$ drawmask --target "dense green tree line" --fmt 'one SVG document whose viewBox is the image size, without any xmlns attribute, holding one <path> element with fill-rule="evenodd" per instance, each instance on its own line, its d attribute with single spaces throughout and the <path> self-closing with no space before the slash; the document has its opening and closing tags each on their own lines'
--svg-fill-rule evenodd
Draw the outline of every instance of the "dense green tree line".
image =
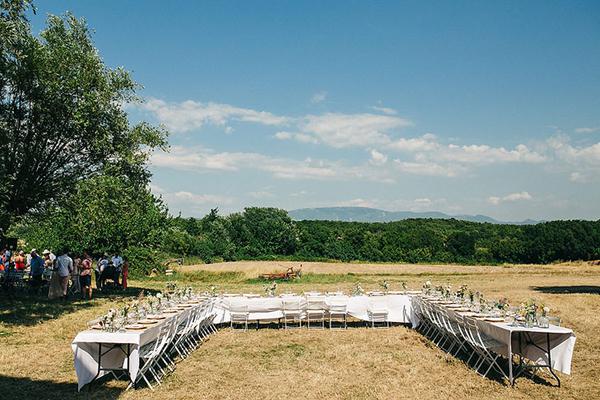
<svg viewBox="0 0 600 400">
<path fill-rule="evenodd" d="M 265 259 L 283 257 L 292 257 L 300 259 L 327 259 L 347 261 L 356 260 L 390 262 L 525 263 L 547 263 L 564 260 L 588 260 L 600 258 L 600 221 L 556 221 L 530 225 L 507 225 L 436 219 L 415 219 L 386 223 L 361 223 L 322 221 L 292 221 L 283 210 L 268 208 L 247 208 L 244 212 L 222 217 L 214 210 L 202 219 L 174 218 L 169 229 L 173 232 L 163 244 L 165 250 L 178 254 L 199 256 L 208 262 L 212 260 Z"/>
</svg>

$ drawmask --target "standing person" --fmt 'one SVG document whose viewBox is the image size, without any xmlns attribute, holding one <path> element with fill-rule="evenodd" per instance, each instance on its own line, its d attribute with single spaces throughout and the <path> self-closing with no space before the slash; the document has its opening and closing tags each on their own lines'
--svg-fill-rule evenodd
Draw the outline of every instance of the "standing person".
<svg viewBox="0 0 600 400">
<path fill-rule="evenodd" d="M 46 272 L 50 274 L 48 297 L 51 300 L 59 298 L 62 296 L 62 290 L 60 278 L 56 268 L 55 264 L 51 258 L 51 252 L 48 250 L 44 250 L 42 254 L 43 254 L 44 258 L 44 264 Z"/>
<path fill-rule="evenodd" d="M 127 258 L 124 258 L 123 264 L 122 267 L 122 277 L 123 275 L 122 282 L 122 286 L 125 291 L 127 288 L 127 280 L 128 276 L 129 262 Z"/>
<path fill-rule="evenodd" d="M 79 276 L 81 268 L 81 261 L 82 261 L 81 257 L 77 255 L 78 256 L 74 256 L 73 261 L 73 268 L 71 276 L 71 280 L 73 285 L 73 293 L 81 293 L 81 288 Z"/>
<path fill-rule="evenodd" d="M 33 289 L 38 292 L 40 287 L 42 283 L 42 279 L 44 271 L 44 260 L 37 254 L 36 249 L 32 249 L 31 253 L 30 270 L 31 284 Z"/>
<path fill-rule="evenodd" d="M 55 263 L 55 273 L 58 275 L 61 289 L 62 297 L 63 301 L 67 299 L 68 285 L 73 268 L 73 260 L 69 255 L 67 251 L 61 250 L 63 251 L 59 251 L 60 256 L 56 258 Z"/>
<path fill-rule="evenodd" d="M 108 254 L 105 253 L 98 261 L 97 264 L 97 269 L 96 284 L 97 288 L 101 291 L 103 290 L 104 283 L 106 279 L 106 275 L 105 272 L 108 268 Z"/>
<path fill-rule="evenodd" d="M 115 283 L 115 285 L 119 286 L 119 280 L 122 270 L 122 265 L 123 261 L 122 257 L 116 253 L 112 256 L 111 260 L 115 270 L 114 271 L 114 277 L 113 279 Z"/>
<path fill-rule="evenodd" d="M 10 248 L 6 248 L 6 249 L 4 252 L 4 261 L 5 267 L 8 271 L 8 267 L 9 268 L 12 255 L 12 252 Z"/>
<path fill-rule="evenodd" d="M 24 252 L 21 250 L 15 258 L 14 261 L 15 265 L 15 269 L 18 271 L 24 271 L 26 266 L 26 260 L 24 256 Z"/>
<path fill-rule="evenodd" d="M 82 298 L 85 299 L 87 294 L 89 299 L 92 300 L 92 287 L 91 283 L 92 267 L 92 261 L 87 252 L 84 252 L 82 260 L 80 266 L 80 271 L 79 276 L 82 295 Z"/>
<path fill-rule="evenodd" d="M 7 254 L 9 254 L 9 250 L 6 248 L 4 248 L 1 253 L 0 256 L 0 260 L 5 270 L 8 270 L 8 266 L 10 259 L 11 258 L 7 257 Z"/>
</svg>

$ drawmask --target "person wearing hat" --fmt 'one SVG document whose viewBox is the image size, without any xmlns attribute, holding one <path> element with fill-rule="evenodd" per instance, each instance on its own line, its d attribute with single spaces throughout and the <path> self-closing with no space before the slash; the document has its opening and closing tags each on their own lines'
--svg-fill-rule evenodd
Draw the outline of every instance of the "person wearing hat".
<svg viewBox="0 0 600 400">
<path fill-rule="evenodd" d="M 43 255 L 45 259 L 49 259 L 53 265 L 56 258 L 56 256 L 50 251 L 51 250 L 45 249 L 42 254 Z"/>
</svg>

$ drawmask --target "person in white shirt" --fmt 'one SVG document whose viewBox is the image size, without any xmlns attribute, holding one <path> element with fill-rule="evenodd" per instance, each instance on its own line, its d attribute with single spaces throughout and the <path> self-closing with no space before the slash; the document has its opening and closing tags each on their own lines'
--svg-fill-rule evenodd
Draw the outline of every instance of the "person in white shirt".
<svg viewBox="0 0 600 400">
<path fill-rule="evenodd" d="M 71 274 L 73 270 L 73 261 L 66 251 L 62 251 L 58 253 L 63 255 L 56 258 L 55 269 L 58 274 L 60 281 L 62 292 L 63 299 L 67 299 L 67 292 L 69 279 Z"/>
<path fill-rule="evenodd" d="M 114 254 L 112 258 L 112 262 L 115 268 L 120 269 L 123 262 L 123 260 L 121 256 L 117 254 Z"/>
<path fill-rule="evenodd" d="M 111 259 L 111 261 L 114 267 L 114 274 L 113 279 L 115 283 L 115 285 L 119 286 L 120 276 L 121 276 L 123 260 L 122 257 L 115 253 Z"/>
</svg>

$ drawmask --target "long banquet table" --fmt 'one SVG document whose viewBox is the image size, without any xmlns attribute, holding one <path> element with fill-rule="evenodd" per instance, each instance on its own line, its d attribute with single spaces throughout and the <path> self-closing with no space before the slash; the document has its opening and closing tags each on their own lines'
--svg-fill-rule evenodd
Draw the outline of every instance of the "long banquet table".
<svg viewBox="0 0 600 400">
<path fill-rule="evenodd" d="M 76 336 L 71 345 L 74 356 L 74 363 L 78 381 L 78 391 L 87 384 L 113 371 L 121 371 L 127 373 L 130 380 L 135 383 L 140 366 L 139 350 L 143 346 L 157 339 L 163 325 L 175 318 L 183 317 L 192 312 L 194 308 L 204 306 L 200 303 L 176 313 L 165 314 L 166 318 L 145 329 L 120 332 L 108 332 L 99 330 L 89 329 L 81 332 Z"/>
<path fill-rule="evenodd" d="M 528 360 L 535 367 L 547 367 L 560 384 L 559 378 L 553 372 L 559 371 L 565 374 L 571 374 L 571 364 L 576 338 L 572 330 L 561 326 L 551 325 L 547 328 L 518 326 L 514 326 L 506 322 L 493 322 L 475 318 L 478 328 L 486 335 L 505 345 L 498 349 L 498 353 L 512 361 L 514 355 L 519 356 L 519 371 L 514 371 L 513 362 L 508 363 L 507 377 L 512 384 L 518 375 L 526 366 L 523 359 Z M 469 315 L 468 313 L 459 311 L 455 309 L 446 307 L 449 317 L 456 319 L 456 314 Z M 420 297 L 420 301 L 431 301 L 424 297 Z M 438 306 L 445 306 L 438 303 Z"/>
<path fill-rule="evenodd" d="M 411 297 L 407 295 L 386 294 L 388 295 L 370 296 L 365 295 L 353 296 L 338 295 L 330 296 L 324 296 L 326 308 L 333 304 L 345 304 L 348 315 L 360 320 L 369 321 L 367 310 L 371 307 L 375 307 L 379 309 L 384 309 L 388 311 L 388 321 L 400 323 L 412 323 L 415 319 L 412 314 Z M 283 317 L 283 300 L 297 300 L 306 305 L 306 296 L 258 297 L 245 297 L 241 295 L 221 298 L 215 306 L 216 314 L 215 323 L 230 323 L 230 308 L 232 304 L 243 304 L 248 307 L 249 321 L 260 321 L 277 320 Z"/>
</svg>

